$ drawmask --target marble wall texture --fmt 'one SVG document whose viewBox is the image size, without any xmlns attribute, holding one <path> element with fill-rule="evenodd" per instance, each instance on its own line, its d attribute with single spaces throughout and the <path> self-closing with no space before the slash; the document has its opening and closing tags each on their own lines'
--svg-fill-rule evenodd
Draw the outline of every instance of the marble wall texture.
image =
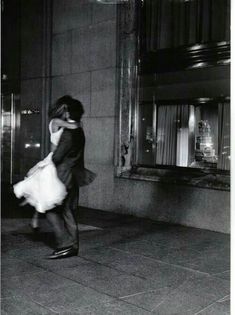
<svg viewBox="0 0 235 315">
<path fill-rule="evenodd" d="M 40 160 L 41 156 L 42 138 L 41 127 L 43 104 L 42 100 L 43 96 L 43 85 L 44 75 L 42 70 L 43 66 L 43 9 L 43 1 L 39 0 L 30 1 L 22 0 L 21 5 L 21 22 L 20 33 L 21 49 L 20 80 L 20 97 L 21 111 L 28 110 L 39 111 L 39 114 L 27 115 L 21 115 L 20 140 L 21 144 L 21 178 L 24 178 L 26 173 L 34 164 Z M 31 141 L 35 143 L 40 143 L 41 147 L 37 148 L 25 148 L 25 143 L 31 143 Z"/>
<path fill-rule="evenodd" d="M 52 64 L 51 91 L 51 101 L 67 93 L 81 100 L 85 109 L 83 122 L 86 135 L 86 149 L 85 154 L 86 166 L 97 173 L 97 178 L 91 185 L 81 188 L 80 199 L 80 205 L 87 207 L 151 218 L 157 220 L 170 222 L 228 233 L 230 225 L 229 193 L 224 191 L 197 188 L 185 186 L 165 185 L 152 182 L 123 179 L 115 177 L 115 146 L 117 127 L 117 108 L 118 104 L 117 95 L 117 70 L 119 66 L 119 60 L 117 56 L 116 36 L 117 32 L 117 9 L 115 5 L 109 5 L 95 4 L 89 1 L 75 0 L 56 0 L 53 5 Z M 131 35 L 124 40 L 129 41 L 133 39 Z M 131 63 L 125 67 L 133 67 Z"/>
</svg>

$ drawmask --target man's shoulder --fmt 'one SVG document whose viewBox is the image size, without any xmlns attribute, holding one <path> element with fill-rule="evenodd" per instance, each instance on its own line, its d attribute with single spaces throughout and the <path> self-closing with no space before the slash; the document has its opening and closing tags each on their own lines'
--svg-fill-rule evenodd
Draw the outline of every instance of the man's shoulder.
<svg viewBox="0 0 235 315">
<path fill-rule="evenodd" d="M 84 137 L 84 132 L 82 128 L 80 127 L 79 127 L 75 129 L 70 129 L 66 128 L 64 129 L 64 133 L 71 136 L 76 137 Z"/>
<path fill-rule="evenodd" d="M 74 129 L 70 129 L 65 127 L 64 130 L 64 132 L 69 133 L 73 133 L 71 134 L 76 133 L 84 133 L 83 128 L 79 127 Z"/>
</svg>

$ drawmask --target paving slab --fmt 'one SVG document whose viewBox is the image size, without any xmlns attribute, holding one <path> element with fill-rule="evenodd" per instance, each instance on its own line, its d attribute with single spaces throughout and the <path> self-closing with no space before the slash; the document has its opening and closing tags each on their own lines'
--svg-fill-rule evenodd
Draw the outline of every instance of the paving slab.
<svg viewBox="0 0 235 315">
<path fill-rule="evenodd" d="M 85 209 L 80 214 L 81 224 L 79 224 L 80 236 L 80 249 L 79 256 L 58 260 L 49 260 L 45 258 L 53 251 L 53 234 L 50 227 L 44 218 L 40 219 L 41 228 L 39 234 L 33 234 L 29 226 L 30 217 L 20 218 L 19 212 L 15 218 L 12 210 L 11 217 L 2 219 L 2 281 L 1 285 L 2 299 L 2 314 L 44 314 L 51 314 L 70 315 L 76 314 L 89 315 L 123 314 L 128 315 L 142 314 L 175 315 L 226 315 L 230 313 L 229 295 L 230 291 L 230 240 L 229 235 L 215 232 L 168 224 L 90 209 Z"/>
</svg>

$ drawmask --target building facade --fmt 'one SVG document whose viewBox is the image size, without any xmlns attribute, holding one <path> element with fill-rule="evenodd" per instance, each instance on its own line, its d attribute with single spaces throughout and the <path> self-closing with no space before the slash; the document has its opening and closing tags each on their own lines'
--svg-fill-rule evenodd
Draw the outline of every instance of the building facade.
<svg viewBox="0 0 235 315">
<path fill-rule="evenodd" d="M 67 94 L 79 99 L 85 107 L 83 122 L 86 137 L 86 166 L 98 174 L 97 179 L 89 186 L 81 188 L 80 204 L 85 207 L 127 214 L 227 233 L 230 231 L 230 125 L 229 57 L 230 47 L 230 3 L 215 0 L 209 1 L 129 1 L 118 4 L 106 4 L 95 1 L 69 0 L 12 0 L 4 2 L 3 13 L 6 23 L 4 30 L 7 40 L 3 43 L 4 49 L 2 86 L 4 118 L 3 133 L 4 156 L 3 179 L 13 182 L 22 178 L 27 170 L 48 152 L 48 108 L 58 97 Z M 16 15 L 15 24 L 9 29 L 7 21 L 12 18 L 12 14 Z M 19 7 L 18 13 L 11 9 L 17 2 Z M 8 54 L 10 48 L 15 54 Z"/>
</svg>

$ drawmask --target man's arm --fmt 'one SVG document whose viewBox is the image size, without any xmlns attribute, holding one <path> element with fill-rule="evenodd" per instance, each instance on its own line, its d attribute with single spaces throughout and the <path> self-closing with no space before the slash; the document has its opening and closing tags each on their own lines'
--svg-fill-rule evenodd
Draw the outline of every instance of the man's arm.
<svg viewBox="0 0 235 315">
<path fill-rule="evenodd" d="M 52 156 L 52 160 L 53 162 L 56 166 L 61 163 L 66 155 L 70 150 L 72 147 L 72 135 L 70 130 L 67 130 L 65 129 L 62 134 L 58 145 Z"/>
</svg>

